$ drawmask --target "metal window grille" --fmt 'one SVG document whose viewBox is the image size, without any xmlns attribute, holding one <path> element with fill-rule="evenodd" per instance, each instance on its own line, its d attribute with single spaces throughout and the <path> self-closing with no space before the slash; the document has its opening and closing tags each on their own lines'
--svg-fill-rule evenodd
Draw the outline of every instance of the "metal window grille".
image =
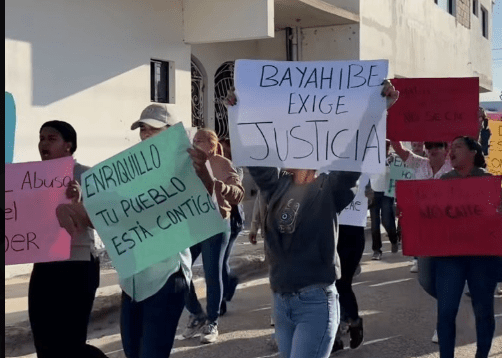
<svg viewBox="0 0 502 358">
<path fill-rule="evenodd" d="M 191 64 L 191 92 L 192 114 L 192 127 L 202 128 L 205 126 L 204 119 L 204 80 L 203 75 L 196 63 L 192 59 Z"/>
<path fill-rule="evenodd" d="M 222 64 L 218 69 L 215 74 L 214 80 L 215 86 L 215 131 L 219 138 L 229 137 L 228 122 L 228 113 L 226 108 L 223 103 L 223 99 L 225 99 L 230 88 L 234 86 L 234 61 L 230 61 Z"/>
</svg>

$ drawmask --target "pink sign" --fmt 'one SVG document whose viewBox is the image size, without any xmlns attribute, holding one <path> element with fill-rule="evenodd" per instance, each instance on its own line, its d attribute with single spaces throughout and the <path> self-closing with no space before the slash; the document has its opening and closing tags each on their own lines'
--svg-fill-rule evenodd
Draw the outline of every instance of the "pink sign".
<svg viewBox="0 0 502 358">
<path fill-rule="evenodd" d="M 56 209 L 59 204 L 70 203 L 65 194 L 67 185 L 73 178 L 74 161 L 73 157 L 37 162 L 5 164 L 5 265 L 28 263 L 68 260 L 70 256 L 70 236 L 66 230 L 60 227 L 56 214 Z"/>
</svg>

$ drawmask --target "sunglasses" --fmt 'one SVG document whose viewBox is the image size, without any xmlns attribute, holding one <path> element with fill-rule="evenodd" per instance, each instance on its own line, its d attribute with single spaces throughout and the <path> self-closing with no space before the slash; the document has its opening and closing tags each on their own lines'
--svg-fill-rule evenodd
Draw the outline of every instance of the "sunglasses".
<svg viewBox="0 0 502 358">
<path fill-rule="evenodd" d="M 425 148 L 428 150 L 430 150 L 434 148 L 444 148 L 444 144 L 442 143 L 425 143 Z"/>
</svg>

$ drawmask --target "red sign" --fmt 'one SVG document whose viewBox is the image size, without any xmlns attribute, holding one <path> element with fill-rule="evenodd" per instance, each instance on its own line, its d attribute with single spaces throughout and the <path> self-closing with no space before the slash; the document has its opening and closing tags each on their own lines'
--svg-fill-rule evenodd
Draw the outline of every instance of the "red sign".
<svg viewBox="0 0 502 358">
<path fill-rule="evenodd" d="M 442 180 L 420 180 L 398 181 L 396 188 L 397 201 L 401 215 L 402 240 L 403 254 L 409 256 L 464 256 L 487 255 L 502 256 L 502 215 L 500 211 L 502 176 L 494 177 L 473 177 L 460 179 Z"/>
<path fill-rule="evenodd" d="M 478 115 L 479 101 L 479 78 L 429 78 L 407 79 L 394 79 L 390 81 L 400 93 L 397 102 L 388 110 L 387 125 L 387 138 L 396 141 L 452 141 L 456 136 L 465 135 L 477 138 L 479 129 Z"/>
</svg>

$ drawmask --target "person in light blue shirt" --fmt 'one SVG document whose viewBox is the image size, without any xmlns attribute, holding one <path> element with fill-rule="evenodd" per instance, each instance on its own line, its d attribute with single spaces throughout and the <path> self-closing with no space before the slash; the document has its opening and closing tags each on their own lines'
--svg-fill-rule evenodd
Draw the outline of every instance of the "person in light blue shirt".
<svg viewBox="0 0 502 358">
<path fill-rule="evenodd" d="M 178 323 L 185 304 L 185 298 L 188 293 L 189 283 L 192 277 L 191 266 L 192 257 L 188 248 L 126 279 L 120 280 L 120 285 L 123 291 L 122 295 L 121 316 L 120 322 L 122 343 L 127 358 L 161 358 L 169 357 L 173 344 Z M 131 129 L 140 128 L 140 140 L 145 140 L 167 129 L 177 122 L 163 105 L 153 104 L 145 108 L 141 114 L 140 119 L 132 124 Z M 205 160 L 203 155 L 199 155 L 200 160 L 191 154 L 197 174 L 210 191 L 210 177 L 204 164 Z"/>
</svg>

